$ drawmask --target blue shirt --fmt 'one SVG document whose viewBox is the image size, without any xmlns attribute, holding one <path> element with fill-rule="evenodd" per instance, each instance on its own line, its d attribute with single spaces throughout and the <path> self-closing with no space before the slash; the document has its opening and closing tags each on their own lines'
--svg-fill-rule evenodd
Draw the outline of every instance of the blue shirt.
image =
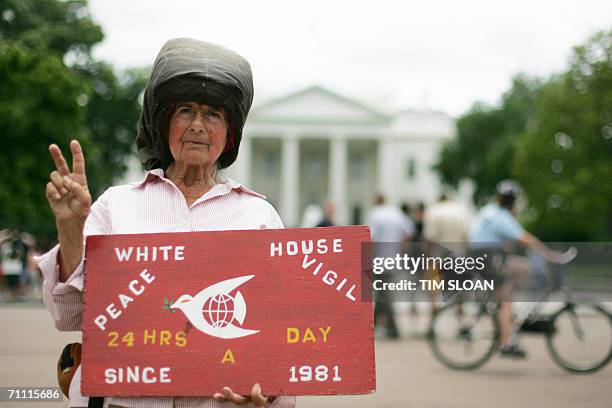
<svg viewBox="0 0 612 408">
<path fill-rule="evenodd" d="M 496 204 L 489 204 L 482 208 L 478 213 L 471 226 L 468 239 L 471 247 L 477 247 L 481 246 L 490 247 L 498 247 L 505 241 L 517 241 L 524 232 L 523 228 L 517 221 L 510 211 Z"/>
</svg>

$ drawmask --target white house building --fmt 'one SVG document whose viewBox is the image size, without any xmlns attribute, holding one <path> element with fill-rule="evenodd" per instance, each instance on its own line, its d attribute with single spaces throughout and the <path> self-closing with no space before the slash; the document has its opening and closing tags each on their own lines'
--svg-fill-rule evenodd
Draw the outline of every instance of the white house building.
<svg viewBox="0 0 612 408">
<path fill-rule="evenodd" d="M 225 174 L 266 195 L 276 208 L 287 226 L 298 226 L 303 210 L 310 204 L 331 200 L 336 206 L 335 222 L 339 225 L 364 222 L 366 212 L 371 207 L 374 195 L 378 192 L 384 194 L 391 203 L 432 203 L 440 193 L 440 182 L 432 169 L 444 140 L 454 137 L 455 129 L 454 120 L 444 113 L 428 111 L 405 111 L 391 114 L 379 112 L 358 102 L 320 87 L 314 86 L 254 108 L 248 118 L 236 163 L 226 170 Z"/>
<path fill-rule="evenodd" d="M 287 227 L 299 226 L 302 213 L 309 204 L 331 200 L 336 206 L 335 222 L 339 225 L 365 222 L 365 215 L 371 206 L 376 193 L 383 193 L 389 202 L 396 204 L 405 202 L 412 205 L 421 202 L 428 204 L 435 201 L 441 190 L 439 179 L 432 169 L 444 141 L 455 136 L 455 124 L 451 117 L 441 112 L 421 111 L 380 112 L 361 103 L 318 86 L 314 86 L 253 108 L 246 123 L 237 161 L 223 172 L 223 176 L 233 178 L 256 191 L 265 194 L 278 211 Z M 139 179 L 137 168 L 132 164 L 127 179 Z M 461 197 L 469 197 L 469 191 L 462 191 Z"/>
</svg>

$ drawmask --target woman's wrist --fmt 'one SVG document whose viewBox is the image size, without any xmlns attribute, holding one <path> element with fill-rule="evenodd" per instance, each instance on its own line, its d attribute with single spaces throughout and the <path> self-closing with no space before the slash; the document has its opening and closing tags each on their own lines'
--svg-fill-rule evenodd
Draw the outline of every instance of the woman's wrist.
<svg viewBox="0 0 612 408">
<path fill-rule="evenodd" d="M 83 226 L 78 224 L 74 225 L 70 225 L 66 223 L 57 223 L 57 226 L 59 247 L 59 281 L 64 282 L 67 280 L 77 267 L 81 261 L 84 249 Z"/>
</svg>

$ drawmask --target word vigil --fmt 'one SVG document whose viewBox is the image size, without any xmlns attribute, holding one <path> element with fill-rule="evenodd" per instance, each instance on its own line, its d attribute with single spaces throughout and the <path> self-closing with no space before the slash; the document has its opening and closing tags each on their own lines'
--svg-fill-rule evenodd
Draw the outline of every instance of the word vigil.
<svg viewBox="0 0 612 408">
<path fill-rule="evenodd" d="M 357 285 L 349 283 L 349 278 L 340 278 L 339 274 L 335 271 L 328 269 L 324 273 L 320 273 L 324 265 L 323 261 L 319 261 L 311 255 L 315 254 L 322 255 L 330 253 L 343 253 L 342 239 L 325 239 L 278 242 L 270 242 L 270 257 L 277 257 L 303 255 L 302 269 L 307 270 L 312 266 L 316 264 L 312 271 L 312 275 L 321 279 L 323 283 L 331 287 L 335 287 L 338 292 L 344 291 L 344 295 L 352 301 L 357 301 L 353 293 Z"/>
</svg>

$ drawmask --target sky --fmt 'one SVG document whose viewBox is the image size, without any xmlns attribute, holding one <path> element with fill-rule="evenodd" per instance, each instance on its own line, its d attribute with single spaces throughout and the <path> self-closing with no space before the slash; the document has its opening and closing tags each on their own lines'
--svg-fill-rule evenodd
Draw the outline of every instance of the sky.
<svg viewBox="0 0 612 408">
<path fill-rule="evenodd" d="M 176 37 L 191 37 L 220 44 L 232 49 L 248 59 L 253 69 L 255 88 L 255 106 L 313 85 L 319 85 L 387 113 L 405 109 L 429 109 L 443 111 L 455 117 L 465 113 L 476 100 L 494 105 L 510 84 L 512 76 L 520 72 L 545 77 L 562 71 L 567 67 L 573 46 L 585 42 L 595 31 L 612 29 L 612 0 L 524 0 L 502 1 L 495 0 L 359 1 L 330 0 L 286 1 L 179 0 L 169 1 L 134 0 L 90 0 L 90 10 L 95 21 L 102 26 L 106 38 L 93 51 L 95 57 L 111 62 L 119 69 L 151 65 L 165 40 Z"/>
</svg>

